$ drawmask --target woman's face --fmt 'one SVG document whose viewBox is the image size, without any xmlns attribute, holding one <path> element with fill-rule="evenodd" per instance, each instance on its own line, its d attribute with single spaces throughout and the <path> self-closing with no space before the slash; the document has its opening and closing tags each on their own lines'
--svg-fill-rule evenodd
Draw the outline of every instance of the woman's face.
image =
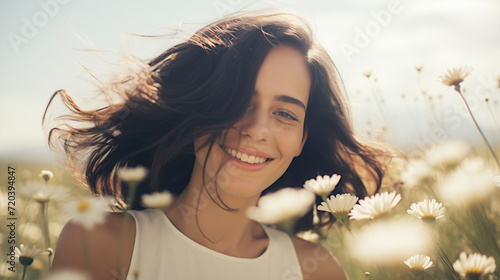
<svg viewBox="0 0 500 280">
<path fill-rule="evenodd" d="M 277 46 L 270 50 L 258 73 L 253 99 L 243 119 L 227 132 L 227 136 L 214 144 L 206 165 L 206 182 L 210 188 L 210 181 L 213 187 L 214 176 L 220 168 L 217 178 L 217 186 L 219 191 L 238 197 L 255 197 L 277 180 L 287 169 L 294 157 L 299 155 L 306 140 L 304 132 L 304 123 L 310 88 L 310 75 L 303 55 L 297 50 L 288 46 Z M 200 147 L 207 138 L 203 137 L 195 142 L 196 156 L 197 160 L 195 166 L 201 176 L 201 171 L 209 147 Z"/>
</svg>

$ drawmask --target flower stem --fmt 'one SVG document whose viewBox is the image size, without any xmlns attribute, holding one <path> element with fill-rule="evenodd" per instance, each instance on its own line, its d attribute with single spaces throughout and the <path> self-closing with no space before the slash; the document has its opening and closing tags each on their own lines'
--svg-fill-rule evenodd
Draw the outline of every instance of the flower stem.
<svg viewBox="0 0 500 280">
<path fill-rule="evenodd" d="M 23 271 L 22 280 L 26 279 L 25 278 L 27 266 L 24 265 L 23 267 L 24 267 Z"/>
<path fill-rule="evenodd" d="M 473 226 L 477 229 L 479 234 L 485 234 L 481 237 L 476 238 L 481 242 L 481 247 L 482 251 L 490 251 L 490 253 L 500 255 L 500 249 L 497 243 L 497 236 L 495 223 L 489 219 L 486 212 L 484 207 L 477 203 L 470 205 L 470 212 L 471 221 L 476 224 Z"/>
<path fill-rule="evenodd" d="M 130 210 L 135 197 L 135 195 L 138 183 L 128 183 L 129 188 L 129 192 L 127 202 L 126 210 Z"/>
<path fill-rule="evenodd" d="M 347 220 L 345 218 L 341 218 L 340 220 L 343 225 L 344 225 L 351 235 L 352 235 L 352 232 L 349 225 Z"/>
<path fill-rule="evenodd" d="M 41 216 L 42 229 L 46 248 L 51 248 L 50 239 L 50 235 L 48 223 L 48 202 L 40 202 L 40 206 L 41 210 L 40 214 Z M 49 255 L 48 257 L 47 255 L 48 261 L 48 267 L 49 271 L 52 265 L 51 259 L 51 255 Z"/>
<path fill-rule="evenodd" d="M 460 95 L 463 100 L 470 115 L 475 125 L 482 137 L 492 155 L 495 160 L 498 170 L 500 170 L 500 165 L 499 161 L 494 152 L 494 151 L 479 126 L 463 94 L 462 93 L 459 85 L 457 85 L 456 84 L 455 89 Z"/>
<path fill-rule="evenodd" d="M 47 202 L 40 202 L 41 214 L 41 219 L 43 232 L 46 249 L 51 247 L 50 240 L 50 236 L 48 224 L 48 220 L 47 213 L 48 207 Z"/>
<path fill-rule="evenodd" d="M 459 279 L 460 279 L 459 276 L 456 271 L 455 271 L 451 262 L 444 251 L 437 242 L 433 240 L 433 241 L 436 251 L 438 254 L 441 260 L 450 271 L 453 274 Z"/>
<path fill-rule="evenodd" d="M 458 274 L 453 267 L 453 265 L 446 254 L 442 248 L 438 243 L 438 241 L 436 237 L 437 235 L 434 227 L 430 226 L 429 225 L 429 230 L 431 234 L 431 236 L 432 242 L 437 253 L 443 263 L 449 270 L 457 279 L 460 279 Z"/>
<path fill-rule="evenodd" d="M 382 109 L 381 101 L 379 100 L 377 95 L 378 95 L 374 85 L 372 83 L 370 79 L 369 78 L 369 83 L 372 91 L 373 97 L 375 101 L 380 113 L 385 125 L 389 124 L 388 123 L 384 113 Z"/>
</svg>

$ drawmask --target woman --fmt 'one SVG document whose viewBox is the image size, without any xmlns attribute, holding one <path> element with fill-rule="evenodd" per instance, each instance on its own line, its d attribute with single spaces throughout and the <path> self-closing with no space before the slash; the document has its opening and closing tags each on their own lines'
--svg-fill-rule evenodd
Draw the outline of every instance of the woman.
<svg viewBox="0 0 500 280">
<path fill-rule="evenodd" d="M 310 30 L 304 21 L 292 14 L 265 12 L 250 12 L 231 16 L 204 27 L 186 41 L 171 48 L 150 62 L 145 72 L 125 81 L 114 90 L 103 94 L 120 94 L 124 100 L 97 110 L 86 111 L 78 107 L 64 90 L 56 92 L 53 97 L 60 96 L 74 114 L 70 119 L 92 124 L 84 128 L 68 127 L 52 130 L 49 139 L 58 131 L 66 152 L 72 160 L 75 173 L 94 194 L 112 195 L 119 201 L 128 201 L 128 189 L 115 175 L 119 167 L 143 165 L 150 170 L 147 179 L 140 184 L 129 207 L 133 212 L 108 214 L 106 223 L 87 232 L 70 221 L 61 232 L 53 264 L 53 271 L 68 268 L 91 271 L 93 279 L 111 279 L 120 273 L 133 279 L 134 271 L 143 279 L 347 279 L 342 267 L 324 247 L 288 235 L 250 220 L 245 214 L 245 209 L 256 204 L 261 195 L 287 187 L 301 187 L 305 181 L 318 175 L 340 174 L 343 178 L 332 194 L 350 192 L 361 198 L 379 189 L 383 169 L 378 159 L 385 152 L 362 142 L 354 137 L 342 91 L 340 79 L 327 53 L 313 41 Z M 141 210 L 140 200 L 141 194 L 167 190 L 178 196 L 176 200 L 166 211 Z M 296 224 L 295 231 L 313 229 L 312 210 Z M 335 221 L 330 214 L 324 214 L 314 227 L 328 226 Z M 86 249 L 89 254 L 86 268 L 84 253 Z M 84 247 L 84 234 L 88 243 Z"/>
</svg>

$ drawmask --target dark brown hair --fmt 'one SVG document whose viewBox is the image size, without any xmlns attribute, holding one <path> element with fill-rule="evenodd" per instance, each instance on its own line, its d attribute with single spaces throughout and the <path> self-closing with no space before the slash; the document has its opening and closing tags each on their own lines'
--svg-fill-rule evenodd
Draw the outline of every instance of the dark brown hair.
<svg viewBox="0 0 500 280">
<path fill-rule="evenodd" d="M 181 193 L 189 181 L 195 158 L 193 144 L 198 137 L 210 134 L 207 145 L 211 145 L 238 121 L 243 118 L 253 96 L 257 74 L 265 57 L 273 46 L 286 44 L 299 50 L 305 57 L 311 76 L 311 87 L 305 123 L 308 137 L 300 156 L 294 159 L 286 172 L 263 193 L 275 191 L 285 187 L 301 187 L 304 182 L 319 175 L 341 174 L 342 180 L 332 194 L 350 192 L 361 198 L 379 189 L 383 174 L 383 166 L 379 158 L 386 155 L 386 150 L 361 141 L 354 136 L 339 74 L 325 50 L 314 42 L 310 29 L 305 21 L 292 14 L 264 11 L 237 14 L 213 23 L 199 30 L 188 40 L 172 47 L 148 63 L 143 72 L 122 81 L 116 85 L 115 90 L 102 90 L 103 95 L 117 93 L 124 99 L 95 110 L 84 110 L 76 105 L 65 90 L 55 92 L 47 106 L 46 113 L 53 99 L 58 95 L 73 113 L 62 117 L 66 120 L 89 124 L 86 127 L 67 125 L 50 129 L 49 144 L 60 139 L 76 177 L 95 194 L 115 196 L 119 200 L 125 201 L 128 195 L 128 188 L 118 180 L 116 173 L 119 167 L 140 165 L 149 168 L 150 172 L 146 180 L 140 184 L 131 208 L 141 210 L 140 199 L 141 194 L 167 190 L 177 195 Z M 312 210 L 297 225 L 297 230 L 312 229 Z M 320 225 L 331 224 L 334 220 L 330 214 L 322 213 Z"/>
</svg>

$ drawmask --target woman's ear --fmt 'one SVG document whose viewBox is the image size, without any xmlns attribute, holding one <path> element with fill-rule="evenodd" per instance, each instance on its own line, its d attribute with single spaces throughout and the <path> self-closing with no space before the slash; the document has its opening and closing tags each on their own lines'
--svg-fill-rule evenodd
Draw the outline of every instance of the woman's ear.
<svg viewBox="0 0 500 280">
<path fill-rule="evenodd" d="M 307 130 L 304 130 L 302 142 L 301 143 L 296 154 L 295 153 L 295 157 L 298 157 L 301 153 L 308 136 Z"/>
</svg>

